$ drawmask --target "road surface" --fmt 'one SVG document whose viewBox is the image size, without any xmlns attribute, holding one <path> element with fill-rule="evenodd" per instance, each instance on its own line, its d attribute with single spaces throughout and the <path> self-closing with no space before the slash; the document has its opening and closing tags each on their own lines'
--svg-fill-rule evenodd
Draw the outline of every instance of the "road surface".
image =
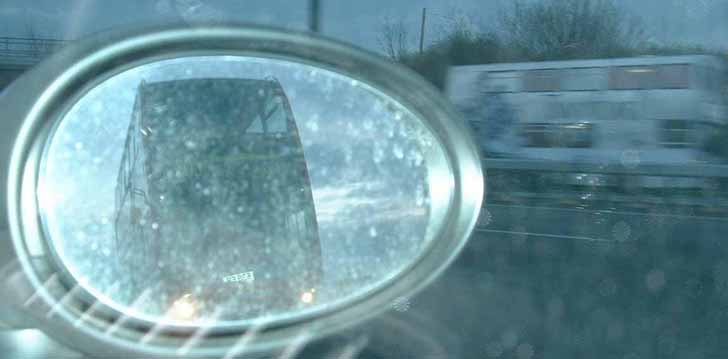
<svg viewBox="0 0 728 359">
<path fill-rule="evenodd" d="M 411 300 L 408 316 L 427 316 L 439 324 L 426 335 L 432 338 L 456 336 L 443 342 L 446 352 L 472 358 L 611 358 L 728 357 L 728 276 L 728 218 L 695 216 L 679 208 L 653 208 L 640 212 L 617 209 L 603 211 L 533 206 L 488 204 L 486 214 L 461 257 L 436 284 Z"/>
<path fill-rule="evenodd" d="M 390 312 L 335 338 L 307 345 L 300 357 L 318 358 L 325 354 L 344 353 L 363 358 L 630 358 L 728 358 L 728 248 L 725 242 L 728 231 L 728 218 L 696 216 L 680 208 L 649 208 L 644 211 L 612 209 L 603 211 L 537 206 L 487 204 L 488 213 L 460 257 L 444 275 L 420 294 L 394 302 Z"/>
</svg>

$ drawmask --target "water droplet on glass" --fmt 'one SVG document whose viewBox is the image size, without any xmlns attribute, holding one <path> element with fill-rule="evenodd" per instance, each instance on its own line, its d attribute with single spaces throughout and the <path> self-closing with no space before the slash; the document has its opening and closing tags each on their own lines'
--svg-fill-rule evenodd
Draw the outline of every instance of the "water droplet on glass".
<svg viewBox="0 0 728 359">
<path fill-rule="evenodd" d="M 409 299 L 402 297 L 400 297 L 395 300 L 392 304 L 393 309 L 397 311 L 398 312 L 405 312 L 409 310 L 411 306 Z"/>
<path fill-rule="evenodd" d="M 411 151 L 409 156 L 411 160 L 412 159 L 414 166 L 419 167 L 423 165 L 424 159 L 422 155 L 419 151 L 413 151 L 415 150 Z"/>
<path fill-rule="evenodd" d="M 397 145 L 396 144 L 393 148 L 393 154 L 397 159 L 401 159 L 404 157 L 404 153 L 401 147 Z"/>
<path fill-rule="evenodd" d="M 379 147 L 375 147 L 373 156 L 373 160 L 375 163 L 379 163 L 383 160 L 384 156 L 384 151 Z"/>
<path fill-rule="evenodd" d="M 630 239 L 631 231 L 631 226 L 623 221 L 619 221 L 613 226 L 612 231 L 613 238 L 617 241 L 621 242 L 626 241 Z"/>
<path fill-rule="evenodd" d="M 416 190 L 415 193 L 415 202 L 416 206 L 423 206 L 426 202 L 426 194 L 423 187 L 420 185 L 418 185 Z"/>
</svg>

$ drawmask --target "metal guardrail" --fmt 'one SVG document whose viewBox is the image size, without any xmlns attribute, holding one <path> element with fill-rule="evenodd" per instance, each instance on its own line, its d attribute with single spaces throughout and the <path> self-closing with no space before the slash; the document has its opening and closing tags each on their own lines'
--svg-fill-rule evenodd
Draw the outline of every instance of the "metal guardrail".
<svg viewBox="0 0 728 359">
<path fill-rule="evenodd" d="M 32 65 L 64 46 L 69 41 L 54 39 L 28 38 L 15 37 L 0 37 L 0 64 L 16 65 Z"/>
<path fill-rule="evenodd" d="M 728 212 L 728 165 L 720 164 L 693 163 L 664 165 L 632 163 L 626 164 L 604 164 L 566 161 L 489 158 L 483 160 L 488 184 L 488 194 L 491 203 L 512 204 L 524 204 L 564 208 L 627 208 L 640 209 L 664 206 L 684 209 L 688 208 L 696 214 L 725 216 Z M 667 179 L 657 185 L 639 182 L 641 176 L 653 179 L 659 177 Z M 610 178 L 614 181 L 591 181 L 592 175 L 602 178 Z"/>
<path fill-rule="evenodd" d="M 711 177 L 728 178 L 728 165 L 720 164 L 710 164 L 692 163 L 676 165 L 638 164 L 631 165 L 615 164 L 603 164 L 546 160 L 504 159 L 483 159 L 485 170 L 513 170 L 534 171 L 603 174 L 634 175 L 642 175 L 666 177 L 687 177 L 700 178 Z"/>
</svg>

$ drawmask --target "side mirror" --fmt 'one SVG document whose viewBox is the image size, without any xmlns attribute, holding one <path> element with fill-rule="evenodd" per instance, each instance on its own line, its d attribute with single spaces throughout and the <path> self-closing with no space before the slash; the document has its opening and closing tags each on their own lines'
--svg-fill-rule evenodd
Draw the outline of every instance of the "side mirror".
<svg viewBox="0 0 728 359">
<path fill-rule="evenodd" d="M 4 165 L 8 168 L 7 213 L 20 276 L 12 291 L 13 301 L 48 334 L 92 355 L 123 355 L 208 357 L 267 352 L 298 338 L 314 338 L 335 332 L 384 311 L 395 300 L 418 291 L 445 269 L 464 245 L 477 219 L 483 196 L 483 177 L 477 149 L 460 118 L 438 92 L 410 71 L 377 56 L 314 35 L 248 27 L 213 27 L 205 28 L 174 28 L 104 34 L 73 44 L 20 78 L 0 98 L 6 122 L 17 126 L 2 134 L 15 143 Z"/>
</svg>

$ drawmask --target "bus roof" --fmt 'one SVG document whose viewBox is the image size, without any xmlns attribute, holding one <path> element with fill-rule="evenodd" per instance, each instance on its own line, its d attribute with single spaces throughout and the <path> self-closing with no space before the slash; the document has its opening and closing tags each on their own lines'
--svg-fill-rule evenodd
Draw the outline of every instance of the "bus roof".
<svg viewBox="0 0 728 359">
<path fill-rule="evenodd" d="M 189 78 L 185 79 L 179 79 L 159 81 L 142 82 L 141 86 L 145 88 L 155 87 L 154 88 L 174 87 L 186 84 L 221 83 L 228 83 L 232 84 L 236 83 L 242 86 L 244 85 L 253 87 L 254 86 L 268 86 L 275 85 L 279 87 L 280 85 L 277 80 L 272 78 L 260 79 L 238 78 Z"/>
<path fill-rule="evenodd" d="M 155 82 L 142 82 L 139 86 L 139 91 L 137 95 L 145 99 L 142 103 L 140 111 L 143 115 L 141 121 L 140 126 L 144 127 L 150 124 L 156 124 L 159 119 L 156 114 L 163 113 L 167 116 L 174 116 L 174 113 L 198 113 L 214 114 L 217 120 L 210 122 L 219 124 L 246 119 L 242 127 L 247 128 L 255 120 L 257 115 L 263 118 L 266 111 L 265 104 L 275 98 L 285 95 L 279 81 L 272 79 L 209 78 L 194 78 Z M 152 109 L 153 104 L 158 103 L 174 104 L 172 109 L 164 109 L 158 113 L 156 108 Z M 151 110 L 154 116 L 147 116 Z M 189 98 L 190 94 L 194 94 L 194 98 Z M 200 122 L 199 126 L 208 126 Z"/>
<path fill-rule="evenodd" d="M 637 66 L 667 64 L 701 64 L 705 66 L 718 67 L 722 67 L 723 63 L 719 57 L 711 55 L 683 55 L 679 56 L 646 56 L 622 58 L 578 60 L 549 61 L 537 62 L 502 63 L 473 65 L 455 66 L 451 70 L 480 72 L 487 71 L 514 71 L 552 69 L 575 68 L 587 68 L 617 66 Z"/>
</svg>

